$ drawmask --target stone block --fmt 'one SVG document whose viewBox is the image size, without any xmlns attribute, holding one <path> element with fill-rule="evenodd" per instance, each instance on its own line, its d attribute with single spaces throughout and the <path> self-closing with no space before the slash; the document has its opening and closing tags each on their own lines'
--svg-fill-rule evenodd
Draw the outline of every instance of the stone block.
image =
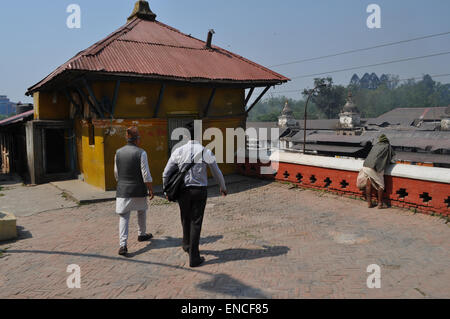
<svg viewBox="0 0 450 319">
<path fill-rule="evenodd" d="M 17 236 L 16 222 L 16 218 L 14 214 L 0 211 L 0 241 L 4 241 L 12 239 L 15 239 Z"/>
</svg>

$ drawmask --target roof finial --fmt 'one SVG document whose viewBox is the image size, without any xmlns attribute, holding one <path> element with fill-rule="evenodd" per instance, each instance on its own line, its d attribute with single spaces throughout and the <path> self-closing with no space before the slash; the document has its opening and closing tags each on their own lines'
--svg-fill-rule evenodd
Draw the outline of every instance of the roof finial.
<svg viewBox="0 0 450 319">
<path fill-rule="evenodd" d="M 285 103 L 285 105 L 282 111 L 282 115 L 292 115 L 293 113 L 292 109 L 290 108 L 288 104 L 288 100 L 286 100 Z"/>
<path fill-rule="evenodd" d="M 156 14 L 152 12 L 147 1 L 143 0 L 138 0 L 135 4 L 133 11 L 129 18 L 126 20 L 129 21 L 136 17 L 140 19 L 151 21 L 155 21 L 156 17 Z"/>
<path fill-rule="evenodd" d="M 344 106 L 342 111 L 344 112 L 348 112 L 359 113 L 359 111 L 353 100 L 353 95 L 351 91 L 349 91 L 348 96 L 346 100 L 346 104 Z"/>
</svg>

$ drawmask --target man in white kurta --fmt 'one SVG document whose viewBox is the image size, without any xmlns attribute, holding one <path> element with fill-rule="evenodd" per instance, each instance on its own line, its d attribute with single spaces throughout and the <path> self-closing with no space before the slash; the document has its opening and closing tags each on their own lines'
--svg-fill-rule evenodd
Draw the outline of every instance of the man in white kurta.
<svg viewBox="0 0 450 319">
<path fill-rule="evenodd" d="M 122 148 L 118 150 L 115 157 L 114 170 L 115 177 L 118 183 L 116 202 L 116 213 L 120 215 L 119 226 L 119 233 L 120 243 L 119 255 L 125 255 L 128 251 L 127 246 L 129 222 L 131 211 L 137 211 L 138 227 L 138 241 L 145 241 L 153 238 L 152 234 L 146 234 L 146 214 L 148 207 L 147 189 L 151 200 L 154 198 L 152 187 L 152 178 L 149 167 L 147 153 L 138 147 L 140 141 L 140 137 L 136 128 L 129 128 L 127 131 L 127 138 L 128 144 Z"/>
</svg>

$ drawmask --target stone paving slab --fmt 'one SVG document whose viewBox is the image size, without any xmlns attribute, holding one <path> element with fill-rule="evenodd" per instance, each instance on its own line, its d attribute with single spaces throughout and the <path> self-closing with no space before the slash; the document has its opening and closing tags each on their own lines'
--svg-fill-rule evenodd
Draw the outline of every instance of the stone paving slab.
<svg viewBox="0 0 450 319">
<path fill-rule="evenodd" d="M 1 185 L 2 189 L 0 192 L 0 211 L 4 211 L 12 213 L 16 216 L 29 216 L 42 212 L 78 206 L 75 202 L 69 199 L 64 192 L 50 184 L 46 184 L 34 186 L 25 186 L 20 183 Z"/>
<path fill-rule="evenodd" d="M 397 209 L 368 209 L 365 202 L 309 190 L 290 189 L 290 185 L 251 180 L 229 185 L 230 195 L 224 198 L 220 197 L 216 189 L 211 188 L 202 231 L 201 252 L 207 259 L 203 267 L 189 269 L 187 256 L 181 249 L 181 228 L 178 206 L 157 197 L 151 204 L 147 217 L 148 230 L 156 236 L 148 243 L 137 242 L 137 222 L 134 213 L 130 223 L 129 258 L 118 256 L 118 217 L 114 213 L 114 202 L 87 205 L 18 218 L 18 224 L 22 226 L 19 240 L 0 244 L 3 254 L 0 258 L 0 298 L 277 298 L 450 298 L 450 226 L 439 218 Z M 81 270 L 81 289 L 68 289 L 66 282 L 68 276 L 67 265 L 78 264 Z M 381 289 L 367 288 L 367 267 L 372 264 L 380 265 L 381 272 Z"/>
<path fill-rule="evenodd" d="M 78 179 L 64 181 L 52 182 L 50 184 L 56 187 L 72 198 L 76 202 L 80 204 L 88 204 L 108 201 L 115 200 L 116 191 L 105 191 L 99 188 L 90 185 Z M 229 186 L 229 184 L 238 183 L 247 179 L 245 176 L 235 175 L 230 175 L 225 177 L 226 182 Z M 161 195 L 163 194 L 162 187 L 163 186 L 157 185 L 153 187 L 155 194 Z M 208 187 L 213 187 L 218 186 L 214 179 L 208 179 Z"/>
<path fill-rule="evenodd" d="M 88 184 L 83 181 L 76 179 L 70 180 L 53 182 L 49 183 L 67 194 L 76 202 L 80 204 L 86 204 L 100 202 L 115 200 L 116 192 L 114 191 L 105 191 L 101 189 Z"/>
</svg>

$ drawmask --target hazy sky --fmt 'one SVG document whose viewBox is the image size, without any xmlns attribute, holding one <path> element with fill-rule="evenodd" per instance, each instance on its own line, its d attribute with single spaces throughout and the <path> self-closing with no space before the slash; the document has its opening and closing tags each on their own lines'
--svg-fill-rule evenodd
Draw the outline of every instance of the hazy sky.
<svg viewBox="0 0 450 319">
<path fill-rule="evenodd" d="M 208 29 L 215 29 L 214 43 L 267 67 L 282 63 L 438 33 L 450 31 L 450 0 L 341 0 L 281 0 L 277 1 L 261 0 L 189 0 L 149 0 L 150 7 L 157 15 L 158 20 L 205 41 Z M 2 0 L 0 4 L 0 94 L 6 94 L 14 101 L 28 102 L 32 99 L 23 96 L 27 89 L 77 53 L 103 38 L 124 24 L 134 5 L 135 0 L 48 0 L 8 1 Z M 450 51 L 450 34 L 436 38 L 429 39 L 322 60 L 274 68 L 278 72 L 288 77 L 293 77 L 400 59 Z M 420 76 L 425 73 L 434 74 L 450 73 L 450 54 L 437 57 L 332 74 L 335 83 L 347 85 L 353 72 L 362 76 L 364 72 L 389 73 L 399 75 L 401 79 Z M 81 5 L 81 29 L 69 29 L 66 25 L 66 7 L 71 4 Z M 271 95 L 281 91 L 302 90 L 313 85 L 313 77 L 297 79 L 270 90 Z M 381 29 L 369 29 L 365 23 L 369 15 L 366 11 L 367 6 L 374 3 L 381 7 Z M 450 83 L 450 77 L 435 78 L 442 82 Z M 284 95 L 299 99 L 300 94 L 296 92 Z"/>
</svg>

